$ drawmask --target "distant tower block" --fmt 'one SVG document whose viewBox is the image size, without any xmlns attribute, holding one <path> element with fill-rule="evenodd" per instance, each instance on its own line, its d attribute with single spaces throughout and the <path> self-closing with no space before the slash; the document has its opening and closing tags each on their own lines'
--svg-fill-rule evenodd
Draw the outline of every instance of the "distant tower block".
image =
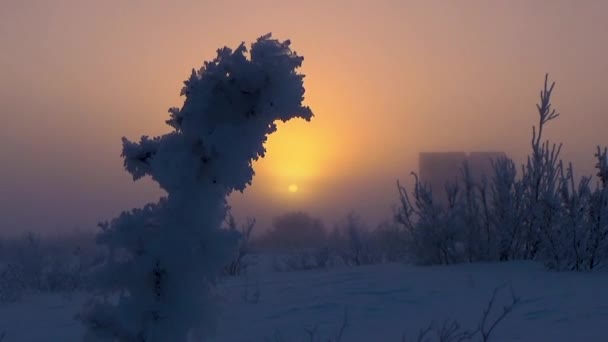
<svg viewBox="0 0 608 342">
<path fill-rule="evenodd" d="M 471 152 L 468 157 L 468 162 L 472 177 L 474 182 L 479 182 L 485 177 L 489 182 L 493 176 L 492 161 L 507 157 L 504 152 Z"/>
<path fill-rule="evenodd" d="M 445 183 L 452 183 L 458 180 L 459 170 L 467 159 L 466 153 L 462 152 L 424 152 L 419 154 L 419 176 L 421 182 L 430 185 L 434 193 L 439 193 L 444 192 Z"/>
<path fill-rule="evenodd" d="M 462 180 L 462 168 L 465 161 L 468 163 L 473 182 L 479 184 L 485 176 L 490 181 L 492 177 L 492 160 L 506 157 L 505 152 L 472 152 L 468 154 L 464 152 L 423 152 L 419 154 L 419 177 L 420 181 L 429 185 L 433 192 L 433 196 L 437 203 L 443 204 L 447 204 L 447 197 L 444 186 L 448 183 L 454 183 Z"/>
</svg>

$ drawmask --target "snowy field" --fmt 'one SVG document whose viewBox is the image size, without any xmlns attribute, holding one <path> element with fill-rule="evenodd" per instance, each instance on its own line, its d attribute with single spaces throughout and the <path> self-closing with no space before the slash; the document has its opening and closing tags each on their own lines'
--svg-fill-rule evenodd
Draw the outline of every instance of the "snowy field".
<svg viewBox="0 0 608 342">
<path fill-rule="evenodd" d="M 217 341 L 310 341 L 310 334 L 314 331 L 318 341 L 334 340 L 346 321 L 341 341 L 401 341 L 405 332 L 409 340 L 414 340 L 419 330 L 434 320 L 441 324 L 445 319 L 456 319 L 466 328 L 475 328 L 496 286 L 510 283 L 520 301 L 492 334 L 492 341 L 608 341 L 608 272 L 580 273 L 561 273 L 546 271 L 541 264 L 526 262 L 513 262 L 498 264 L 465 264 L 452 266 L 418 267 L 395 264 L 384 264 L 368 266 L 293 272 L 275 272 L 259 270 L 248 276 L 225 279 L 218 289 L 223 307 Z M 71 297 L 31 295 L 15 303 L 0 306 L 0 328 L 6 332 L 3 342 L 79 341 L 83 330 L 72 317 L 82 301 L 82 294 Z M 499 291 L 491 316 L 497 314 L 511 298 L 511 292 L 507 286 Z"/>
</svg>

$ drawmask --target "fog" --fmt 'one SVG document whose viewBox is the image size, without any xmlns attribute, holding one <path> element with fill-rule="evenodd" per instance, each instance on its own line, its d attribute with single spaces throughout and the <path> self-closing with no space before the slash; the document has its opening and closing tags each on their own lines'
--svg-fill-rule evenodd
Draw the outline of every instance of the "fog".
<svg viewBox="0 0 608 342">
<path fill-rule="evenodd" d="M 267 226 L 275 215 L 299 209 L 332 223 L 353 209 L 371 224 L 391 217 L 391 205 L 397 201 L 395 179 L 408 179 L 410 171 L 418 170 L 418 153 L 433 151 L 503 151 L 520 163 L 530 147 L 531 126 L 537 122 L 535 105 L 546 71 L 557 84 L 553 103 L 562 115 L 548 125 L 547 138 L 564 144 L 562 158 L 572 161 L 580 174 L 592 173 L 595 145 L 605 145 L 608 119 L 603 103 L 608 90 L 605 81 L 608 70 L 605 39 L 608 23 L 604 19 L 608 4 L 600 1 L 520 1 L 498 2 L 474 1 L 345 1 L 275 2 L 271 1 L 243 2 L 237 6 L 221 2 L 182 1 L 170 6 L 141 1 L 88 3 L 66 0 L 50 2 L 6 2 L 0 13 L 0 156 L 0 233 L 12 233 L 30 230 L 47 233 L 79 227 L 92 230 L 98 221 L 114 218 L 121 211 L 155 201 L 163 194 L 151 181 L 134 182 L 122 168 L 120 138 L 168 132 L 166 109 L 183 103 L 179 93 L 183 80 L 226 43 L 235 48 L 242 40 L 250 41 L 270 31 L 279 39 L 291 38 L 295 50 L 304 56 L 306 101 L 316 115 L 310 124 L 295 121 L 283 125 L 269 140 L 267 158 L 256 163 L 254 184 L 242 194 L 234 194 L 230 199 L 237 217 L 254 216 L 261 227 Z M 288 187 L 297 183 L 299 192 L 289 193 Z"/>
</svg>

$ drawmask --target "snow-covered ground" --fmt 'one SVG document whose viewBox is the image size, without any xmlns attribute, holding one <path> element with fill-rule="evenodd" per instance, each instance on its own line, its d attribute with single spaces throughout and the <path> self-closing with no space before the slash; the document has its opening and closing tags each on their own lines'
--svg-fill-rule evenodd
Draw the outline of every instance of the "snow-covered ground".
<svg viewBox="0 0 608 342">
<path fill-rule="evenodd" d="M 495 288 L 509 282 L 521 301 L 492 334 L 493 341 L 608 341 L 608 272 L 582 273 L 559 273 L 546 271 L 540 264 L 526 262 L 475 264 L 435 267 L 417 267 L 398 264 L 384 264 L 360 267 L 294 272 L 254 272 L 250 275 L 224 280 L 218 290 L 223 303 L 217 341 L 310 341 L 308 332 L 317 329 L 316 336 L 322 337 L 324 342 L 338 333 L 346 315 L 347 319 L 342 341 L 400 341 L 404 332 L 410 339 L 433 320 L 441 323 L 445 319 L 456 319 L 465 327 L 475 328 Z M 71 318 L 83 299 L 80 295 L 70 299 L 38 295 L 28 297 L 17 303 L 0 305 L 0 329 L 7 332 L 3 342 L 58 341 L 64 342 L 79 341 L 83 329 Z M 503 288 L 497 297 L 495 313 L 511 298 L 509 288 Z"/>
</svg>

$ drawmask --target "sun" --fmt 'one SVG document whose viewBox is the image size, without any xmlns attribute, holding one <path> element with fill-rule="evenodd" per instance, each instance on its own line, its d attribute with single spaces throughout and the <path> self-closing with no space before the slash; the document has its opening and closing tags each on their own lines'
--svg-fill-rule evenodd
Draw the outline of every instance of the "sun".
<svg viewBox="0 0 608 342">
<path fill-rule="evenodd" d="M 298 185 L 296 184 L 290 184 L 288 187 L 288 191 L 291 193 L 296 193 L 298 190 Z"/>
</svg>

